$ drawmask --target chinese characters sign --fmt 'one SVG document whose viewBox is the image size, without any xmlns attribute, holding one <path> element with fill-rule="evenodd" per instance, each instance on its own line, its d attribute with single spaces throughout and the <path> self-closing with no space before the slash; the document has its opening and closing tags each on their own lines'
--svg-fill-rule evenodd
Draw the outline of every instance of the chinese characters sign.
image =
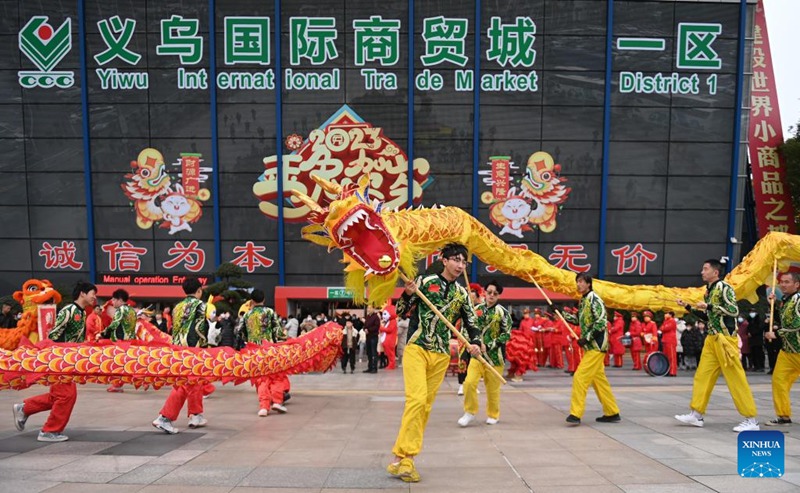
<svg viewBox="0 0 800 493">
<path fill-rule="evenodd" d="M 749 150 L 758 229 L 760 238 L 772 231 L 795 233 L 794 213 L 786 178 L 786 166 L 777 149 L 783 142 L 781 122 L 764 11 L 763 0 L 759 0 L 755 15 L 753 58 L 750 99 Z"/>
<path fill-rule="evenodd" d="M 398 145 L 384 135 L 382 129 L 364 121 L 347 104 L 338 111 L 320 128 L 311 132 L 310 136 L 299 149 L 284 157 L 284 198 L 291 198 L 294 207 L 284 207 L 284 219 L 289 222 L 305 222 L 310 212 L 309 208 L 293 198 L 290 190 L 297 190 L 309 196 L 320 204 L 334 199 L 310 178 L 312 173 L 343 186 L 357 181 L 364 174 L 370 174 L 372 197 L 383 202 L 386 208 L 403 208 L 407 204 L 409 182 L 413 185 L 414 204 L 420 203 L 424 186 L 428 180 L 429 166 L 427 160 L 420 158 L 414 159 L 412 177 L 409 181 L 407 155 Z M 265 170 L 253 187 L 253 193 L 261 200 L 259 207 L 262 213 L 273 219 L 278 218 L 277 195 L 277 156 L 271 156 L 264 159 Z"/>
</svg>

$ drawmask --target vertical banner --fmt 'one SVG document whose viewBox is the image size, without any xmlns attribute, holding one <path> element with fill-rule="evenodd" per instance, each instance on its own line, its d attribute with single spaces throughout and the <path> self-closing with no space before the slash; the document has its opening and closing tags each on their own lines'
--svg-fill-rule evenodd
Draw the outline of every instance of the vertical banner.
<svg viewBox="0 0 800 493">
<path fill-rule="evenodd" d="M 509 188 L 510 156 L 490 156 L 490 162 L 492 173 L 492 194 L 494 199 L 502 200 L 506 198 Z"/>
<path fill-rule="evenodd" d="M 759 238 L 772 231 L 795 233 L 794 214 L 786 177 L 786 164 L 776 149 L 784 142 L 768 37 L 763 0 L 759 0 L 755 15 L 754 40 L 750 104 L 749 151 L 753 177 L 753 185 Z"/>
<path fill-rule="evenodd" d="M 42 304 L 37 307 L 38 322 L 37 327 L 40 342 L 42 340 L 48 339 L 48 334 L 55 326 L 57 311 L 57 306 L 54 304 Z"/>
</svg>

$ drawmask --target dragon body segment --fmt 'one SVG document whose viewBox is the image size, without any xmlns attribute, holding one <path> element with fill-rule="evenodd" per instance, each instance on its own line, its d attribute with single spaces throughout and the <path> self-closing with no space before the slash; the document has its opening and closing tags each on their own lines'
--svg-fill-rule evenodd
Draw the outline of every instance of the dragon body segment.
<svg viewBox="0 0 800 493">
<path fill-rule="evenodd" d="M 502 272 L 565 295 L 578 298 L 574 272 L 557 268 L 535 252 L 511 248 L 474 217 L 457 207 L 440 207 L 394 211 L 384 209 L 381 203 L 369 197 L 370 176 L 363 176 L 357 185 L 342 186 L 312 175 L 333 200 L 324 208 L 309 197 L 294 191 L 295 198 L 312 209 L 311 224 L 303 229 L 303 237 L 317 244 L 342 250 L 346 267 L 346 284 L 355 294 L 356 301 L 382 306 L 392 294 L 401 270 L 410 278 L 416 274 L 415 260 L 423 258 L 451 242 L 463 243 L 473 255 Z M 771 277 L 773 259 L 777 259 L 779 268 L 786 269 L 792 261 L 800 261 L 800 236 L 771 232 L 761 239 L 737 267 L 724 278 L 734 287 L 739 299 L 757 300 L 756 289 Z M 625 285 L 596 279 L 592 286 L 609 307 L 628 310 L 667 310 L 683 313 L 683 309 L 676 301 L 698 302 L 702 300 L 705 287 L 678 288 L 659 285 Z M 703 259 L 698 258 L 698 275 Z M 368 290 L 367 299 L 363 294 L 366 286 Z"/>
</svg>

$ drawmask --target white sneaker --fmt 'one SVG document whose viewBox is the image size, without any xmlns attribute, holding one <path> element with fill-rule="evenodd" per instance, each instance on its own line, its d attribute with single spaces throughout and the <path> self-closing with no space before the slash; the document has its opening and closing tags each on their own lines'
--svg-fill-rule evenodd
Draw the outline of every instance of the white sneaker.
<svg viewBox="0 0 800 493">
<path fill-rule="evenodd" d="M 459 417 L 458 423 L 461 427 L 465 427 L 469 425 L 475 419 L 475 415 L 469 413 L 465 413 L 460 419 Z"/>
<path fill-rule="evenodd" d="M 486 424 L 489 425 L 494 425 L 498 423 L 499 419 L 488 417 L 486 421 Z"/>
<path fill-rule="evenodd" d="M 178 429 L 173 426 L 172 421 L 160 415 L 157 419 L 152 422 L 152 425 L 156 428 L 161 430 L 168 434 L 178 434 Z"/>
<path fill-rule="evenodd" d="M 287 408 L 281 404 L 277 403 L 273 403 L 271 407 L 271 409 L 278 411 L 279 413 L 284 414 L 287 412 Z"/>
<path fill-rule="evenodd" d="M 260 417 L 264 417 L 268 416 L 268 409 L 263 408 L 258 411 L 258 416 Z"/>
<path fill-rule="evenodd" d="M 40 431 L 37 440 L 41 442 L 61 442 L 66 441 L 70 438 L 68 436 L 62 433 L 54 432 L 46 432 Z"/>
<path fill-rule="evenodd" d="M 694 426 L 699 427 L 704 427 L 704 421 L 701 414 L 698 418 L 698 415 L 694 412 L 682 415 L 675 415 L 675 418 L 683 423 Z"/>
<path fill-rule="evenodd" d="M 28 418 L 24 412 L 24 404 L 20 403 L 18 404 L 13 404 L 12 408 L 13 412 L 15 428 L 19 431 L 24 431 L 25 425 Z"/>
<path fill-rule="evenodd" d="M 202 414 L 196 414 L 190 416 L 189 422 L 188 426 L 192 429 L 206 426 L 208 421 L 204 418 Z"/>
<path fill-rule="evenodd" d="M 757 419 L 753 417 L 754 418 L 747 418 L 743 421 L 737 426 L 733 428 L 733 432 L 754 431 L 759 431 L 760 427 Z"/>
<path fill-rule="evenodd" d="M 457 395 L 461 396 L 464 395 L 464 391 L 463 384 L 461 386 L 460 384 L 457 393 Z"/>
</svg>

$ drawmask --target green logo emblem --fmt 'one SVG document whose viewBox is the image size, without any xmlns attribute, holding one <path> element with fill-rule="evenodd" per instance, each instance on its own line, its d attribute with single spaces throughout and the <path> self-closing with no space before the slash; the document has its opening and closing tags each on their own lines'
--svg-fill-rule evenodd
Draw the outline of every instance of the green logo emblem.
<svg viewBox="0 0 800 493">
<path fill-rule="evenodd" d="M 71 32 L 71 19 L 67 18 L 56 31 L 47 23 L 48 16 L 33 16 L 19 33 L 19 48 L 32 63 L 38 67 L 39 71 L 19 71 L 19 82 L 23 87 L 28 88 L 40 87 L 45 88 L 56 86 L 62 88 L 71 87 L 74 83 L 74 71 L 51 71 L 55 66 L 65 57 L 72 47 Z"/>
</svg>

